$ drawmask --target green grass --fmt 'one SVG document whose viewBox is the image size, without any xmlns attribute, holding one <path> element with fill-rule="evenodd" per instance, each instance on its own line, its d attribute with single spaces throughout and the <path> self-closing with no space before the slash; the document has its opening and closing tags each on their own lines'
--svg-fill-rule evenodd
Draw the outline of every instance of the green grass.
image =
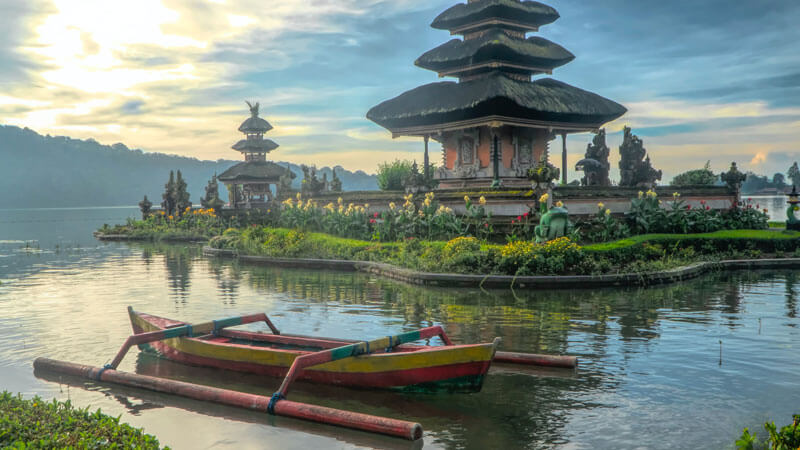
<svg viewBox="0 0 800 450">
<path fill-rule="evenodd" d="M 156 438 L 126 424 L 120 423 L 119 419 L 105 415 L 98 410 L 92 413 L 85 409 L 74 408 L 69 401 L 65 402 L 56 401 L 46 402 L 37 396 L 27 400 L 5 391 L 0 396 L 0 448 L 30 449 L 47 448 L 129 448 L 157 449 L 161 446 Z"/>
<path fill-rule="evenodd" d="M 575 256 L 559 252 L 525 256 L 504 255 L 504 246 L 483 243 L 478 247 L 465 247 L 453 254 L 451 250 L 446 250 L 447 242 L 412 239 L 399 242 L 385 243 L 337 237 L 325 234 L 278 228 L 253 227 L 240 230 L 228 230 L 223 235 L 212 239 L 209 245 L 215 248 L 236 250 L 240 254 L 282 258 L 332 259 L 382 262 L 419 271 L 452 273 L 529 275 L 635 273 L 665 270 L 698 262 L 725 259 L 754 259 L 764 257 L 800 257 L 800 233 L 774 230 L 746 230 L 724 231 L 702 234 L 660 234 L 642 235 L 607 243 L 586 245 Z"/>
<path fill-rule="evenodd" d="M 612 242 L 592 244 L 583 247 L 586 251 L 599 252 L 605 252 L 619 250 L 646 243 L 665 243 L 693 241 L 746 241 L 750 242 L 757 241 L 789 241 L 800 238 L 800 232 L 791 231 L 759 230 L 724 230 L 711 233 L 695 234 L 651 234 L 635 236 Z"/>
<path fill-rule="evenodd" d="M 786 227 L 786 222 L 784 221 L 774 222 L 776 221 L 767 222 L 770 229 L 785 229 Z"/>
</svg>

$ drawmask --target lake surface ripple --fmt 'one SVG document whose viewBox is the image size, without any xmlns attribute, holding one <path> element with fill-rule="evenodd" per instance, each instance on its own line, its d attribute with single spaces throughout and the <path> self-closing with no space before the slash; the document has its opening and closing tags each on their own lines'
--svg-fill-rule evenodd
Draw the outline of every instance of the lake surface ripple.
<svg viewBox="0 0 800 450">
<path fill-rule="evenodd" d="M 35 378 L 31 364 L 39 355 L 98 366 L 110 361 L 130 331 L 125 307 L 193 322 L 263 311 L 286 332 L 336 337 L 368 339 L 437 324 L 443 325 L 457 344 L 503 338 L 503 350 L 577 355 L 581 361 L 577 371 L 493 367 L 481 393 L 442 395 L 401 394 L 301 384 L 291 393 L 294 400 L 416 421 L 423 424 L 425 448 L 730 448 L 744 426 L 759 429 L 768 418 L 784 425 L 799 411 L 800 275 L 797 271 L 745 272 L 713 275 L 675 285 L 645 289 L 545 290 L 492 291 L 421 288 L 361 274 L 259 267 L 202 257 L 199 247 L 178 245 L 102 244 L 91 239 L 91 230 L 104 223 L 121 222 L 136 209 L 2 210 L 0 226 L 0 389 L 74 401 L 78 405 L 101 409 L 158 436 L 162 443 L 177 448 L 293 448 L 414 447 L 395 440 L 136 390 L 50 377 Z M 120 369 L 270 395 L 281 380 L 178 365 L 131 350 Z"/>
</svg>

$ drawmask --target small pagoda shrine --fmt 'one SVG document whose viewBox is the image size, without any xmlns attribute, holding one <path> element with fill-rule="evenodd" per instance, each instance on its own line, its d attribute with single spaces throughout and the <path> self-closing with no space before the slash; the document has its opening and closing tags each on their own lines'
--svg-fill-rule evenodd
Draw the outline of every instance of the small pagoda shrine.
<svg viewBox="0 0 800 450">
<path fill-rule="evenodd" d="M 406 92 L 374 107 L 367 114 L 367 118 L 390 130 L 393 136 L 415 136 L 424 138 L 426 163 L 428 158 L 428 142 L 430 138 L 442 144 L 442 162 L 435 174 L 442 188 L 521 186 L 529 185 L 528 176 L 530 170 L 548 164 L 549 142 L 559 135 L 563 138 L 562 179 L 566 183 L 566 134 L 597 131 L 602 125 L 623 115 L 627 109 L 613 101 L 550 78 L 531 80 L 534 75 L 548 74 L 574 59 L 574 55 L 559 45 L 540 37 L 526 37 L 530 33 L 560 18 L 558 12 L 551 7 L 534 1 L 504 0 L 470 0 L 465 4 L 458 4 L 440 14 L 430 26 L 464 37 L 452 40 L 420 56 L 414 64 L 439 73 L 439 77 L 454 77 L 459 81 L 431 83 Z"/>
<path fill-rule="evenodd" d="M 230 168 L 218 176 L 219 180 L 227 185 L 229 193 L 229 204 L 231 208 L 238 209 L 267 208 L 273 200 L 274 196 L 271 185 L 279 186 L 282 177 L 296 177 L 289 169 L 267 160 L 266 155 L 279 147 L 273 140 L 263 138 L 264 134 L 273 128 L 267 121 L 259 117 L 259 103 L 253 104 L 246 102 L 250 109 L 251 117 L 244 121 L 238 130 L 245 134 L 246 138 L 236 143 L 232 148 L 242 153 L 245 161 Z"/>
</svg>

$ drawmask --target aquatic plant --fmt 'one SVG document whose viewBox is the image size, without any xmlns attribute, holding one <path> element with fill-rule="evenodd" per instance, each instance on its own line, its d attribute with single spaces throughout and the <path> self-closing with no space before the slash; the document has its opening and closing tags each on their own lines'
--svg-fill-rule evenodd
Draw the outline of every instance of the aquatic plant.
<svg viewBox="0 0 800 450">
<path fill-rule="evenodd" d="M 99 409 L 93 413 L 87 409 L 74 408 L 70 401 L 62 402 L 55 400 L 48 402 L 37 396 L 26 400 L 21 396 L 4 391 L 0 396 L 0 447 L 5 448 L 130 448 L 157 449 L 161 446 L 156 438 L 128 425 L 120 422 L 119 417 L 111 417 L 102 413 Z"/>
</svg>

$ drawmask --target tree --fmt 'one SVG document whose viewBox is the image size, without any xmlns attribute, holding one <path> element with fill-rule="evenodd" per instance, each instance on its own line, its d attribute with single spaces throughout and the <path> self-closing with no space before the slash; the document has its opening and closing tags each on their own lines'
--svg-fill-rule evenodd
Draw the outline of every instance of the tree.
<svg viewBox="0 0 800 450">
<path fill-rule="evenodd" d="M 176 203 L 174 195 L 175 191 L 175 183 L 174 172 L 170 170 L 170 175 L 167 184 L 165 184 L 165 191 L 162 195 L 163 202 L 160 204 L 167 215 L 173 215 L 176 207 Z"/>
<path fill-rule="evenodd" d="M 183 178 L 180 170 L 178 170 L 174 186 L 174 196 L 176 211 L 177 215 L 182 215 L 187 208 L 191 208 L 192 204 L 190 199 L 190 195 L 188 191 L 188 186 Z"/>
<path fill-rule="evenodd" d="M 782 189 L 786 184 L 786 179 L 782 173 L 775 173 L 773 176 L 772 182 L 777 188 Z"/>
<path fill-rule="evenodd" d="M 708 161 L 702 169 L 689 170 L 674 177 L 671 183 L 672 186 L 682 186 L 705 185 L 714 185 L 716 182 L 718 177 L 710 170 L 710 161 Z"/>
<path fill-rule="evenodd" d="M 800 186 L 800 169 L 797 162 L 794 163 L 789 169 L 787 173 L 787 177 L 791 180 L 792 184 L 796 186 Z"/>
</svg>

